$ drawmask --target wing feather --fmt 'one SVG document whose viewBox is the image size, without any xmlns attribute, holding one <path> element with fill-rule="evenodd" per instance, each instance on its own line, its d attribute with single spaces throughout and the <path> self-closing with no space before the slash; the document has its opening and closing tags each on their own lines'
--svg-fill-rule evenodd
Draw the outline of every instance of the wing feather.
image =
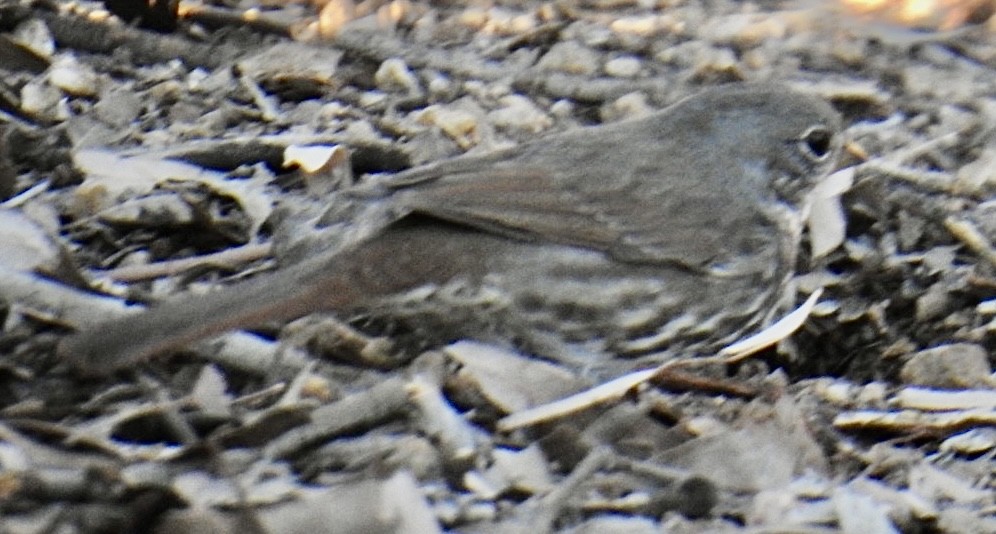
<svg viewBox="0 0 996 534">
<path fill-rule="evenodd" d="M 499 234 L 532 241 L 547 241 L 599 250 L 620 261 L 649 264 L 677 264 L 692 269 L 699 269 L 713 262 L 723 262 L 738 247 L 727 240 L 732 225 L 743 224 L 744 211 L 705 190 L 697 197 L 685 194 L 679 203 L 674 195 L 648 197 L 639 191 L 627 191 L 621 179 L 617 187 L 605 187 L 594 190 L 572 186 L 554 175 L 533 170 L 505 171 L 496 170 L 457 174 L 405 188 L 393 197 L 405 210 Z"/>
<path fill-rule="evenodd" d="M 600 135 L 592 135 L 584 130 L 568 132 L 484 156 L 464 156 L 389 177 L 382 185 L 390 189 L 389 201 L 398 213 L 414 212 L 487 231 L 529 240 L 557 242 L 602 251 L 620 261 L 647 264 L 677 264 L 693 270 L 734 263 L 746 248 L 778 236 L 777 224 L 757 209 L 761 202 L 736 184 L 759 183 L 768 170 L 766 161 L 743 161 L 739 168 L 753 175 L 736 178 L 709 146 L 668 143 L 666 137 L 673 129 L 704 128 L 702 124 L 681 120 L 682 114 L 665 113 L 644 120 L 644 124 L 618 123 L 601 127 Z M 642 137 L 630 135 L 633 129 L 653 133 Z"/>
</svg>

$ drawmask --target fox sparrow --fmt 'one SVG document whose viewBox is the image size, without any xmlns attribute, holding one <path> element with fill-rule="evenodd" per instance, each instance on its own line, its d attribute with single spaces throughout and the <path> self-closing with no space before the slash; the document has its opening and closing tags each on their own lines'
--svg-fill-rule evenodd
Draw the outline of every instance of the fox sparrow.
<svg viewBox="0 0 996 534">
<path fill-rule="evenodd" d="M 709 89 L 645 118 L 561 133 L 488 154 L 463 156 L 396 174 L 372 177 L 364 185 L 336 194 L 328 221 L 352 236 L 345 245 L 267 275 L 201 296 L 185 296 L 66 338 L 59 352 L 84 368 L 100 372 L 221 333 L 326 310 L 347 318 L 367 314 L 398 317 L 434 340 L 502 336 L 550 357 L 577 358 L 593 355 L 648 355 L 665 349 L 716 346 L 759 326 L 771 313 L 796 261 L 808 191 L 828 172 L 840 147 L 840 118 L 825 102 L 773 84 L 735 84 Z"/>
</svg>

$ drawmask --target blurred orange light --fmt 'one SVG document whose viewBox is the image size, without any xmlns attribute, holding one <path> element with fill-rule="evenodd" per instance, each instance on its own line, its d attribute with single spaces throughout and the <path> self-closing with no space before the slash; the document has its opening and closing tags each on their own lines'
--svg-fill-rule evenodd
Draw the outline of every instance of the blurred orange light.
<svg viewBox="0 0 996 534">
<path fill-rule="evenodd" d="M 860 13 L 866 13 L 884 9 L 890 0 L 843 0 L 843 2 L 854 10 Z"/>
<path fill-rule="evenodd" d="M 971 20 L 979 21 L 989 17 L 996 8 L 996 1 L 992 0 L 840 0 L 846 9 L 855 14 L 878 20 L 909 26 L 925 27 L 942 30 L 956 28 Z"/>
</svg>

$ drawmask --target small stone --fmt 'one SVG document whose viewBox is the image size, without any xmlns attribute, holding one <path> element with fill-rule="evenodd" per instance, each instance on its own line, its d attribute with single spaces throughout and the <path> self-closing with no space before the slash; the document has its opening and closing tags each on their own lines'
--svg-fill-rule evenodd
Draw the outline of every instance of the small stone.
<svg viewBox="0 0 996 534">
<path fill-rule="evenodd" d="M 560 99 L 552 104 L 549 109 L 550 114 L 561 119 L 570 117 L 574 114 L 576 106 L 573 102 L 567 99 Z"/>
<path fill-rule="evenodd" d="M 386 92 L 402 92 L 410 94 L 418 94 L 420 90 L 419 82 L 414 74 L 403 60 L 398 58 L 389 58 L 382 63 L 374 75 L 374 79 L 379 89 Z"/>
<path fill-rule="evenodd" d="M 538 24 L 538 21 L 533 13 L 521 14 L 496 8 L 488 11 L 488 19 L 481 31 L 489 34 L 506 36 L 515 35 L 520 35 L 534 30 Z"/>
<path fill-rule="evenodd" d="M 64 56 L 57 60 L 49 69 L 48 77 L 51 84 L 69 95 L 76 96 L 92 97 L 98 95 L 98 76 L 94 70 L 78 61 L 73 56 Z"/>
<path fill-rule="evenodd" d="M 436 98 L 443 98 L 454 93 L 455 90 L 453 81 L 448 77 L 441 75 L 436 75 L 432 77 L 428 83 L 428 91 L 430 96 Z"/>
<path fill-rule="evenodd" d="M 917 320 L 922 322 L 931 320 L 949 314 L 953 301 L 950 290 L 941 283 L 933 285 L 925 292 L 916 299 L 915 308 L 915 316 Z"/>
<path fill-rule="evenodd" d="M 367 91 L 360 96 L 359 103 L 361 108 L 368 109 L 383 105 L 387 100 L 387 96 L 384 92 L 378 91 Z"/>
<path fill-rule="evenodd" d="M 756 46 L 769 39 L 782 39 L 788 34 L 788 28 L 785 20 L 780 17 L 755 13 L 753 14 L 737 14 L 711 19 L 700 31 L 701 36 L 708 41 L 725 44 L 732 44 L 741 48 Z"/>
<path fill-rule="evenodd" d="M 607 515 L 597 516 L 587 520 L 576 528 L 573 532 L 577 534 L 592 534 L 596 533 L 605 534 L 639 534 L 660 532 L 654 522 L 647 518 L 641 517 L 628 517 L 611 515 Z"/>
<path fill-rule="evenodd" d="M 438 105 L 432 105 L 417 113 L 417 120 L 420 124 L 437 127 L 448 137 L 452 139 L 462 148 L 466 150 L 475 145 L 480 141 L 478 129 L 481 117 L 477 113 L 451 105 L 446 106 Z"/>
<path fill-rule="evenodd" d="M 626 119 L 643 117 L 648 115 L 654 110 L 647 101 L 646 95 L 640 92 L 633 92 L 622 96 L 610 103 L 604 106 L 600 110 L 600 116 L 603 122 L 612 122 Z"/>
<path fill-rule="evenodd" d="M 868 54 L 866 46 L 866 40 L 862 39 L 856 39 L 838 38 L 833 41 L 830 49 L 831 55 L 836 59 L 848 65 L 855 66 L 860 66 L 863 62 L 867 60 Z"/>
<path fill-rule="evenodd" d="M 978 158 L 971 162 L 964 165 L 956 172 L 956 184 L 959 190 L 969 193 L 982 192 L 996 185 L 996 149 L 989 147 L 982 150 Z M 985 228 L 984 233 L 992 239 L 996 236 L 996 220 L 993 216 L 996 212 L 996 202 L 989 201 L 980 205 L 975 211 L 987 215 L 977 218 Z"/>
<path fill-rule="evenodd" d="M 665 14 L 659 15 L 624 17 L 617 18 L 609 25 L 613 32 L 624 34 L 629 34 L 647 37 L 663 32 L 667 32 L 679 34 L 685 31 L 686 25 L 685 21 L 672 15 Z"/>
<path fill-rule="evenodd" d="M 49 84 L 39 80 L 32 80 L 24 85 L 21 89 L 20 94 L 21 103 L 20 110 L 28 115 L 39 116 L 49 113 L 55 108 L 62 96 L 58 89 Z"/>
<path fill-rule="evenodd" d="M 595 73 L 598 67 L 599 57 L 595 51 L 575 41 L 566 41 L 555 44 L 537 63 L 540 70 L 551 71 L 558 71 L 570 74 L 583 75 L 590 75 Z"/>
<path fill-rule="evenodd" d="M 945 345 L 921 351 L 912 355 L 902 368 L 900 375 L 904 382 L 911 385 L 950 389 L 959 389 L 992 386 L 991 370 L 985 349 L 978 345 L 965 343 Z"/>
<path fill-rule="evenodd" d="M 612 59 L 605 64 L 604 70 L 607 75 L 619 78 L 631 78 L 636 76 L 640 73 L 642 66 L 642 62 L 638 58 L 631 56 L 623 56 Z"/>
<path fill-rule="evenodd" d="M 141 114 L 143 102 L 133 89 L 122 89 L 118 88 L 105 92 L 94 106 L 94 113 L 103 121 L 114 126 L 123 127 L 134 121 Z"/>
<path fill-rule="evenodd" d="M 502 107 L 489 113 L 488 118 L 496 127 L 508 130 L 512 129 L 532 133 L 538 133 L 547 129 L 553 125 L 553 121 L 527 97 L 517 94 L 503 96 L 500 100 Z"/>
</svg>

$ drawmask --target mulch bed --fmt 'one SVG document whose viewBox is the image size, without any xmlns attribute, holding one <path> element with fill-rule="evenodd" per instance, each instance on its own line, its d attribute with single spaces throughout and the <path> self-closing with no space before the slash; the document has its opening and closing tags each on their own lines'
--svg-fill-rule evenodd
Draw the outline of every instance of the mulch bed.
<svg viewBox="0 0 996 534">
<path fill-rule="evenodd" d="M 959 1 L 911 23 L 898 10 L 856 13 L 835 2 L 590 0 L 577 2 L 489 1 L 257 2 L 178 3 L 69 3 L 15 0 L 0 3 L 0 183 L 4 320 L 0 347 L 0 532 L 441 532 L 996 532 L 996 380 L 991 369 L 996 342 L 996 24 L 991 1 Z M 81 376 L 55 352 L 66 334 L 183 291 L 200 291 L 264 272 L 302 247 L 302 214 L 319 212 L 326 194 L 372 173 L 390 172 L 460 154 L 509 146 L 548 133 L 646 114 L 705 87 L 740 80 L 776 80 L 828 99 L 845 117 L 848 147 L 840 167 L 853 167 L 855 185 L 843 196 L 844 243 L 822 258 L 800 258 L 800 296 L 822 286 L 826 292 L 800 331 L 775 347 L 734 365 L 703 355 L 595 405 L 520 426 L 505 417 L 597 385 L 570 370 L 510 349 L 468 341 L 416 351 L 374 323 L 320 316 L 226 338 L 106 376 Z M 284 165 L 288 152 L 321 146 L 318 164 Z"/>
</svg>

